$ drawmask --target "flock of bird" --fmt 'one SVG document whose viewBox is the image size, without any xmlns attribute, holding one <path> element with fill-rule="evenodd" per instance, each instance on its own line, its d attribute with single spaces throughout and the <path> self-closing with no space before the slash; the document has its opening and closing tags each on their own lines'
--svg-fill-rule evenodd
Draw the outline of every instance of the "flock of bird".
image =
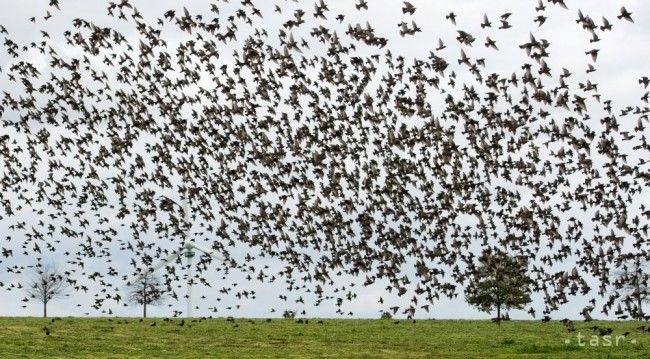
<svg viewBox="0 0 650 359">
<path fill-rule="evenodd" d="M 139 11 L 134 0 L 107 3 L 108 22 L 76 17 L 61 34 L 42 31 L 39 39 L 22 45 L 11 34 L 25 30 L 0 27 L 6 65 L 1 66 L 0 221 L 7 229 L 0 264 L 11 279 L 0 284 L 8 290 L 19 291 L 26 257 L 40 263 L 64 255 L 67 280 L 75 290 L 93 293 L 93 309 L 102 310 L 123 302 L 124 283 L 179 248 L 185 229 L 192 227 L 192 240 L 209 246 L 226 259 L 223 263 L 202 255 L 191 280 L 211 288 L 216 296 L 255 299 L 256 290 L 222 283 L 233 270 L 245 273 L 247 280 L 286 286 L 288 307 L 313 296 L 315 305 L 332 301 L 344 315 L 344 304 L 375 283 L 385 286 L 386 295 L 406 296 L 409 304 L 386 309 L 410 318 L 419 310 L 432 311 L 438 299 L 457 297 L 475 270 L 477 259 L 484 250 L 498 249 L 529 259 L 533 291 L 544 296 L 542 312 L 547 316 L 578 295 L 592 298 L 582 315 L 589 315 L 596 307 L 596 298 L 604 298 L 599 311 L 636 313 L 636 303 L 611 279 L 623 259 L 648 259 L 648 161 L 648 76 L 628 80 L 642 96 L 636 104 L 615 104 L 592 78 L 576 86 L 570 69 L 550 66 L 550 42 L 533 31 L 519 44 L 497 43 L 499 31 L 511 31 L 515 14 L 483 15 L 478 34 L 459 28 L 471 15 L 452 13 L 424 14 L 410 2 L 404 2 L 395 27 L 384 30 L 345 19 L 361 17 L 374 4 L 357 0 L 353 15 L 333 13 L 325 1 L 277 1 L 265 12 L 266 1 L 218 1 L 199 13 L 183 7 L 161 11 L 157 17 Z M 624 8 L 601 21 L 561 0 L 534 1 L 536 27 L 545 27 L 552 6 L 578 12 L 576 27 L 589 35 L 583 73 L 591 77 L 603 52 L 597 45 L 609 32 L 634 25 L 635 14 Z M 391 51 L 393 38 L 420 36 L 436 39 L 415 23 L 418 14 L 453 27 L 456 38 L 435 40 L 428 58 L 410 58 Z M 528 59 L 506 73 L 489 72 L 489 59 L 473 57 L 475 44 L 495 52 L 514 45 Z M 64 1 L 50 0 L 47 10 L 25 21 L 33 27 L 43 26 L 68 9 Z M 174 297 L 183 283 L 181 262 L 165 266 L 164 281 Z M 279 19 L 277 28 L 257 26 L 258 20 Z M 47 60 L 40 67 L 28 60 L 34 52 Z M 453 42 L 461 48 L 459 55 L 446 49 Z M 190 202 L 188 222 L 182 202 Z M 279 268 L 264 264 L 271 260 L 283 263 Z"/>
</svg>

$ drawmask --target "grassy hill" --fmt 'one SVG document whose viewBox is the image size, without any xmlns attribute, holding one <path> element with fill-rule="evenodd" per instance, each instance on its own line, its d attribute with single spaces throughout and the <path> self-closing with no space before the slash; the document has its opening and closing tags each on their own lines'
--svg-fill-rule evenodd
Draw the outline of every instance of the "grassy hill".
<svg viewBox="0 0 650 359">
<path fill-rule="evenodd" d="M 307 323 L 299 323 L 294 320 L 239 319 L 231 320 L 221 319 L 191 320 L 151 318 L 141 322 L 136 318 L 59 318 L 53 319 L 33 318 L 0 318 L 0 358 L 34 357 L 39 358 L 139 357 L 202 358 L 389 358 L 521 358 L 650 358 L 650 333 L 636 330 L 641 324 L 637 322 L 576 322 L 577 331 L 569 333 L 560 322 L 520 321 L 504 322 L 500 328 L 488 321 L 460 320 L 421 320 L 414 322 L 403 320 L 359 320 L 309 319 Z M 595 326 L 613 329 L 608 345 L 607 338 L 589 328 Z M 626 337 L 619 337 L 617 346 L 615 337 L 630 332 Z M 578 338 L 579 334 L 584 347 L 579 345 Z"/>
</svg>

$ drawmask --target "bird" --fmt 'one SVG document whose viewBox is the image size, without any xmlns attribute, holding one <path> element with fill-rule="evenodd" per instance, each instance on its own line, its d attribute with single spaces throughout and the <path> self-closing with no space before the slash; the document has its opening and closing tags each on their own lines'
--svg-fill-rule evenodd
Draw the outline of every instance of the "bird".
<svg viewBox="0 0 650 359">
<path fill-rule="evenodd" d="M 412 15 L 415 13 L 416 9 L 410 2 L 406 1 L 404 1 L 402 9 L 403 14 L 407 14 Z"/>
<path fill-rule="evenodd" d="M 595 62 L 597 58 L 599 50 L 600 49 L 592 49 L 592 50 L 585 52 L 585 54 L 590 55 L 593 61 Z"/>
<path fill-rule="evenodd" d="M 496 42 L 493 40 L 488 36 L 485 41 L 485 47 L 494 48 L 492 49 L 498 50 L 498 47 L 496 46 Z"/>
<path fill-rule="evenodd" d="M 617 15 L 617 18 L 620 19 L 624 19 L 632 23 L 634 23 L 634 22 L 631 16 L 633 14 L 629 12 L 628 12 L 625 7 L 621 7 L 619 15 Z"/>
<path fill-rule="evenodd" d="M 611 23 L 603 16 L 602 19 L 603 25 L 600 26 L 600 30 L 603 31 L 611 31 L 613 27 Z"/>
<path fill-rule="evenodd" d="M 540 28 L 546 21 L 547 19 L 548 18 L 542 15 L 538 15 L 533 21 L 539 24 L 538 25 Z"/>
<path fill-rule="evenodd" d="M 481 24 L 480 23 L 481 28 L 491 27 L 491 23 L 488 18 L 486 13 L 483 16 L 483 20 Z"/>
<path fill-rule="evenodd" d="M 441 38 L 438 39 L 438 44 L 436 48 L 434 49 L 437 51 L 443 50 L 445 47 L 446 49 L 446 47 L 443 42 Z"/>
<path fill-rule="evenodd" d="M 456 14 L 455 16 L 454 12 L 450 12 L 444 17 L 447 19 L 451 21 L 453 25 L 456 25 Z"/>
<path fill-rule="evenodd" d="M 508 18 L 513 14 L 509 12 L 502 14 L 500 17 L 501 26 L 499 26 L 499 29 L 508 29 L 512 27 L 508 21 L 507 22 Z"/>
</svg>

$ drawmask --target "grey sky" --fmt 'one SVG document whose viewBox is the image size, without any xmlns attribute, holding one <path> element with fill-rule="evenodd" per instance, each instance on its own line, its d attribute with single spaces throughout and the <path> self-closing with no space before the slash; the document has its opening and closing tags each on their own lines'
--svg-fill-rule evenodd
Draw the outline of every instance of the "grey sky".
<svg viewBox="0 0 650 359">
<path fill-rule="evenodd" d="M 362 12 L 354 10 L 353 1 L 329 0 L 330 14 L 327 24 L 343 35 L 348 23 L 370 23 L 379 35 L 388 38 L 391 53 L 407 57 L 426 58 L 441 37 L 448 48 L 439 53 L 447 59 L 460 78 L 471 78 L 456 62 L 461 49 L 455 40 L 457 28 L 476 35 L 477 40 L 468 56 L 486 59 L 486 73 L 496 72 L 505 75 L 518 71 L 522 63 L 531 61 L 518 46 L 527 41 L 531 32 L 538 38 L 546 38 L 551 42 L 549 65 L 553 70 L 554 82 L 562 66 L 575 73 L 569 80 L 574 85 L 588 79 L 599 84 L 600 93 L 620 107 L 638 103 L 643 91 L 636 81 L 639 77 L 650 74 L 650 67 L 647 60 L 650 55 L 650 3 L 646 1 L 567 0 L 568 10 L 547 3 L 547 23 L 540 28 L 533 22 L 536 0 L 505 0 L 501 1 L 455 0 L 438 1 L 411 0 L 418 10 L 412 18 L 401 13 L 402 1 L 383 0 L 369 1 L 370 10 Z M 61 39 L 60 33 L 77 17 L 91 19 L 106 26 L 114 26 L 115 20 L 105 16 L 106 1 L 61 0 L 62 11 L 46 24 L 41 20 L 46 8 L 46 1 L 27 0 L 19 2 L 1 2 L 0 7 L 0 23 L 8 29 L 13 39 L 21 43 L 39 40 L 41 28 Z M 244 274 L 232 272 L 224 283 L 238 283 L 257 292 L 257 300 L 240 302 L 235 297 L 214 294 L 223 286 L 220 279 L 213 281 L 211 289 L 200 286 L 194 288 L 195 304 L 200 307 L 194 315 L 278 316 L 268 310 L 303 309 L 301 304 L 279 301 L 278 296 L 286 292 L 284 284 L 253 284 L 242 281 Z M 353 311 L 356 317 L 378 317 L 380 310 L 396 303 L 407 304 L 409 299 L 385 293 L 385 282 L 381 283 L 355 290 L 359 297 L 343 307 L 344 312 Z M 258 1 L 252 1 L 263 11 L 264 19 L 259 21 L 270 29 L 277 29 L 292 13 L 291 8 L 302 7 L 307 13 L 306 22 L 294 36 L 306 35 L 311 28 L 318 25 L 311 15 L 314 1 Z M 147 21 L 153 21 L 169 8 L 181 11 L 184 4 L 193 13 L 208 12 L 210 1 L 133 1 Z M 416 317 L 457 318 L 483 318 L 487 316 L 466 305 L 460 295 L 456 300 L 443 299 L 436 303 L 430 314 L 419 310 Z M 53 315 L 103 315 L 100 311 L 89 310 L 92 290 L 86 295 L 81 292 L 71 292 L 71 297 L 53 303 L 49 312 Z M 39 304 L 20 302 L 25 293 L 14 290 L 8 291 L 0 289 L 0 315 L 39 315 Z M 601 16 L 606 16 L 614 26 L 614 30 L 601 36 L 602 40 L 596 44 L 589 44 L 589 35 L 574 22 L 579 8 L 599 23 Z M 482 31 L 479 25 L 485 12 L 496 25 L 499 15 L 512 11 L 510 30 L 490 29 L 489 36 L 498 42 L 499 52 L 483 47 L 486 31 Z M 4 267 L 34 264 L 31 257 L 17 255 L 11 258 L 0 258 L 0 280 L 6 287 L 12 283 L 26 280 L 25 275 L 16 276 Z M 289 293 L 293 299 L 303 296 L 309 316 L 335 316 L 336 307 L 330 302 L 318 307 L 311 306 L 314 297 L 304 293 Z M 422 28 L 422 32 L 412 37 L 399 37 L 398 23 L 412 19 Z M 585 302 L 577 298 L 572 303 L 561 308 L 553 317 L 577 317 Z M 172 309 L 185 310 L 185 300 L 168 300 L 167 304 L 151 310 L 151 315 L 170 315 Z M 137 306 L 106 305 L 103 309 L 111 309 L 115 315 L 138 315 L 141 310 Z M 585 70 L 592 61 L 584 52 L 600 47 L 596 73 L 587 76 Z M 615 16 L 622 4 L 633 13 L 634 24 L 617 20 Z M 29 60 L 39 68 L 47 67 L 44 57 L 31 50 Z M 2 246 L 20 253 L 21 238 L 15 236 L 11 242 L 2 242 Z M 115 257 L 112 264 L 118 271 L 128 266 L 128 258 Z M 459 16 L 455 28 L 444 16 L 452 10 Z M 332 18 L 339 13 L 347 14 L 345 22 L 339 26 Z M 288 9 L 281 16 L 273 13 L 275 2 Z M 11 61 L 3 52 L 0 56 L 0 67 L 5 69 Z M 0 219 L 0 231 L 8 232 L 9 221 Z M 377 53 L 376 49 L 369 49 L 359 46 L 360 54 Z M 171 43 L 181 34 L 170 32 L 165 38 Z M 267 260 L 271 269 L 284 265 L 276 260 Z M 10 85 L 3 74 L 0 81 L 3 91 Z M 512 312 L 514 318 L 530 318 L 526 313 Z M 359 286 L 363 283 L 363 277 L 349 279 Z M 119 237 L 128 241 L 128 232 L 121 230 Z M 222 276 L 213 264 L 212 272 L 215 278 Z M 380 306 L 377 300 L 381 295 L 388 305 Z M 59 50 L 65 52 L 68 47 L 59 42 Z M 32 15 L 37 17 L 36 25 L 28 21 Z M 237 310 L 225 309 L 238 304 L 243 305 Z M 211 313 L 208 308 L 217 306 L 218 313 Z M 178 294 L 185 294 L 185 288 L 179 287 Z M 58 254 L 51 261 L 64 260 Z M 594 109 L 596 122 L 601 113 Z M 223 49 L 223 57 L 233 52 Z M 592 100 L 593 108 L 600 107 Z M 0 135 L 7 131 L 0 127 Z M 89 262 L 89 271 L 95 265 Z M 269 38 L 277 38 L 272 32 Z M 124 283 L 116 283 L 122 289 Z M 243 250 L 236 255 L 245 255 Z"/>
</svg>

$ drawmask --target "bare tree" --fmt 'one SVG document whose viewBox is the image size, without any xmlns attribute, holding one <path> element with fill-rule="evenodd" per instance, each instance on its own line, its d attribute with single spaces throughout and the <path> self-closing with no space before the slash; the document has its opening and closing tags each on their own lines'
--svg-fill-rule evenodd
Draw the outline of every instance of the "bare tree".
<svg viewBox="0 0 650 359">
<path fill-rule="evenodd" d="M 37 266 L 34 271 L 35 273 L 25 290 L 28 295 L 33 299 L 42 303 L 43 305 L 43 317 L 47 317 L 47 304 L 54 299 L 63 297 L 68 286 L 68 283 L 56 266 L 48 264 Z"/>
<path fill-rule="evenodd" d="M 633 318 L 640 320 L 644 319 L 643 303 L 650 303 L 650 286 L 647 284 L 650 279 L 649 264 L 648 260 L 640 256 L 626 256 L 619 259 L 617 264 L 620 269 L 615 275 L 613 283 L 615 289 L 621 293 L 621 300 Z M 620 316 L 622 312 L 620 305 L 615 314 Z"/>
<path fill-rule="evenodd" d="M 159 279 L 151 273 L 147 272 L 130 285 L 129 296 L 129 300 L 133 303 L 139 304 L 143 306 L 143 318 L 147 318 L 147 305 L 155 305 L 163 303 L 165 291 Z"/>
</svg>

